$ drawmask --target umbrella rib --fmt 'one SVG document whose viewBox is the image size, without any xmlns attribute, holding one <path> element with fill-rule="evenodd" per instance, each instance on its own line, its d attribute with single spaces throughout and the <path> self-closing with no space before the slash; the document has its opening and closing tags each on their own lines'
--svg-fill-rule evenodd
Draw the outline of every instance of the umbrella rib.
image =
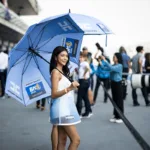
<svg viewBox="0 0 150 150">
<path fill-rule="evenodd" d="M 56 36 L 58 36 L 56 35 L 51 38 L 46 42 L 38 48 L 37 47 L 37 46 L 39 43 L 36 45 L 37 50 L 44 46 L 45 45 L 52 39 Z M 79 32 L 81 30 L 77 30 L 79 29 L 75 26 L 73 24 L 68 18 L 65 18 L 76 30 L 77 31 Z M 44 30 L 44 29 L 48 23 L 43 27 L 44 28 L 40 31 Z M 41 35 L 40 39 L 42 37 Z M 70 19 L 72 20 L 71 17 Z M 57 34 L 59 35 L 61 34 Z M 39 41 L 40 43 L 40 40 Z"/>
<path fill-rule="evenodd" d="M 47 83 L 48 84 L 47 80 L 46 80 L 41 71 L 36 57 L 34 54 L 33 58 L 35 62 L 35 63 L 37 66 L 37 67 L 40 71 L 43 77 Z"/>
<path fill-rule="evenodd" d="M 26 65 L 26 69 L 24 64 L 24 68 L 23 69 L 24 69 L 23 75 L 24 73 L 27 69 L 32 58 L 32 56 L 31 56 L 30 60 L 28 61 L 28 64 Z M 30 54 L 29 53 L 26 59 L 29 57 Z M 26 64 L 26 63 L 25 64 Z"/>
<path fill-rule="evenodd" d="M 28 33 L 27 37 L 29 45 L 29 47 L 31 42 L 31 47 L 33 47 L 33 45 L 30 35 Z"/>
<path fill-rule="evenodd" d="M 13 49 L 17 51 L 27 50 L 28 49 Z"/>
<path fill-rule="evenodd" d="M 73 24 L 68 18 L 64 18 L 76 29 L 79 33 L 80 30 L 74 25 Z M 73 21 L 70 16 L 69 16 L 72 21 Z"/>
<path fill-rule="evenodd" d="M 50 40 L 51 42 L 51 38 L 52 39 L 56 36 L 54 36 L 49 39 L 42 45 L 35 50 L 38 50 L 42 47 L 46 45 Z"/>
<path fill-rule="evenodd" d="M 39 52 L 48 53 L 49 54 L 53 52 L 49 52 L 41 49 L 37 51 Z"/>
<path fill-rule="evenodd" d="M 21 82 L 22 83 L 24 82 L 22 82 L 23 80 L 23 75 L 25 72 L 28 66 L 29 66 L 29 62 L 28 64 L 26 68 L 26 69 L 24 69 L 26 64 L 25 62 L 24 64 L 22 73 Z M 22 89 L 22 93 L 24 104 L 27 105 L 25 103 L 23 91 L 23 83 L 22 85 L 21 83 Z M 28 58 L 30 54 L 28 54 L 26 58 L 27 59 Z M 32 56 L 29 61 L 30 62 L 32 58 Z"/>
<path fill-rule="evenodd" d="M 58 34 L 54 36 L 49 39 L 42 45 L 35 50 L 40 51 L 39 49 L 45 45 L 56 36 L 60 35 L 62 34 Z M 73 34 L 78 34 L 76 33 L 70 33 Z M 82 31 L 81 33 L 83 33 Z"/>
<path fill-rule="evenodd" d="M 13 67 L 17 65 L 21 62 L 27 58 L 26 56 L 24 59 L 16 63 L 12 66 L 8 72 L 9 73 Z M 21 59 L 27 52 L 26 52 L 19 58 Z"/>
<path fill-rule="evenodd" d="M 44 32 L 44 28 L 48 25 L 46 24 L 41 30 L 39 34 L 40 37 L 35 47 L 35 49 L 36 49 L 41 40 L 42 36 Z"/>
<path fill-rule="evenodd" d="M 41 31 L 43 35 L 43 31 L 44 29 L 48 24 L 49 23 L 45 24 L 45 26 L 43 26 L 43 27 L 40 31 L 37 36 L 33 42 L 32 46 L 33 48 L 33 45 L 36 41 L 37 37 L 41 34 Z M 39 40 L 39 41 L 35 47 L 36 49 L 40 41 L 42 36 L 41 36 Z M 38 26 L 38 25 L 37 24 L 37 26 Z"/>
</svg>

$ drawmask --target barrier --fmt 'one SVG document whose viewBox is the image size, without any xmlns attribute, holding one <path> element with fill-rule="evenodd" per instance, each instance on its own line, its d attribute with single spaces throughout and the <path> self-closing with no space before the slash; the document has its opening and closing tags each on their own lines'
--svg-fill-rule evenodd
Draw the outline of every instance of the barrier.
<svg viewBox="0 0 150 150">
<path fill-rule="evenodd" d="M 129 130 L 133 136 L 136 140 L 143 150 L 150 150 L 150 146 L 148 144 L 139 133 L 129 121 L 125 116 L 120 110 L 119 108 L 109 94 L 102 83 L 101 81 L 100 83 L 102 86 L 108 97 L 113 105 L 115 109 L 118 113 L 121 118 L 126 126 Z M 139 79 L 137 80 L 139 80 L 142 78 L 138 76 L 138 77 L 137 76 L 133 77 L 133 78 L 136 78 L 138 79 L 133 80 L 135 81 L 135 80 Z M 141 86 L 139 83 L 134 86 L 140 85 Z M 132 80 L 134 79 L 132 79 L 132 76 L 131 79 Z M 148 80 L 146 79 L 145 79 L 146 81 Z"/>
</svg>

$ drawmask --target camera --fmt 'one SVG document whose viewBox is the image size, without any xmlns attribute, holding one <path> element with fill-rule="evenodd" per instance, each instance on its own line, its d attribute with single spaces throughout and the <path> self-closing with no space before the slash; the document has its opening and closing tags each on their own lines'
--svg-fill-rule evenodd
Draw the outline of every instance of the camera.
<svg viewBox="0 0 150 150">
<path fill-rule="evenodd" d="M 135 88 L 150 87 L 150 74 L 132 74 L 131 77 L 131 85 L 134 89 Z"/>
</svg>

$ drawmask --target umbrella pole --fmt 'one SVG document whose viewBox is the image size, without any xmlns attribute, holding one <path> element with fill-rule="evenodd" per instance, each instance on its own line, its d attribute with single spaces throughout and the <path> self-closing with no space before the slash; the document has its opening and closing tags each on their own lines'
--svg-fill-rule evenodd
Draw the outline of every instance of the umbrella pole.
<svg viewBox="0 0 150 150">
<path fill-rule="evenodd" d="M 39 57 L 45 61 L 49 64 L 51 63 L 49 62 L 38 53 L 33 49 L 31 48 L 29 48 L 29 51 L 35 54 Z"/>
<path fill-rule="evenodd" d="M 45 61 L 49 64 L 51 63 L 49 62 L 38 53 L 33 49 L 31 48 L 29 48 L 29 51 L 33 53 Z M 54 69 L 56 69 L 63 75 L 71 82 L 73 82 L 73 80 L 72 80 L 62 72 L 56 68 Z"/>
</svg>

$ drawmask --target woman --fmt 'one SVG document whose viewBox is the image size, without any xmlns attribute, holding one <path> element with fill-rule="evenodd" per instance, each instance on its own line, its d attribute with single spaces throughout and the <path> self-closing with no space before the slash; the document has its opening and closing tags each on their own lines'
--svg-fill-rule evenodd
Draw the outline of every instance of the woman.
<svg viewBox="0 0 150 150">
<path fill-rule="evenodd" d="M 97 60 L 98 64 L 96 72 L 97 79 L 94 93 L 94 105 L 96 102 L 96 100 L 98 92 L 101 82 L 103 82 L 103 84 L 106 90 L 108 91 L 109 87 L 109 79 L 110 75 L 109 71 L 103 69 L 99 63 L 101 60 L 102 59 L 100 55 L 97 59 L 95 54 L 95 59 Z M 107 99 L 108 97 L 106 92 L 104 90 L 104 103 L 107 103 Z M 105 64 L 104 65 L 105 67 Z"/>
<path fill-rule="evenodd" d="M 90 84 L 90 70 L 89 63 L 87 61 L 87 55 L 86 55 L 82 52 L 80 52 L 80 64 L 78 75 L 79 75 L 79 79 L 80 87 L 78 88 L 77 101 L 76 105 L 78 113 L 79 113 L 80 117 L 84 118 L 88 118 L 92 116 L 92 110 L 90 104 L 90 102 L 88 96 L 88 91 Z M 82 115 L 82 100 L 84 101 L 85 105 L 85 111 Z"/>
<path fill-rule="evenodd" d="M 122 78 L 122 73 L 123 69 L 122 62 L 122 57 L 120 53 L 115 53 L 113 57 L 114 65 L 110 65 L 102 55 L 103 63 L 101 63 L 101 65 L 104 70 L 109 70 L 110 72 L 111 85 L 112 97 L 116 104 L 122 112 L 122 113 L 124 112 L 123 97 L 122 82 L 121 84 Z M 110 118 L 110 122 L 122 123 L 123 122 L 118 113 L 114 108 L 114 116 L 111 120 Z M 105 64 L 105 68 L 104 66 Z"/>
<path fill-rule="evenodd" d="M 76 130 L 75 124 L 80 123 L 81 121 L 75 105 L 74 103 L 74 99 L 73 90 L 77 88 L 80 84 L 76 81 L 75 81 L 71 83 L 68 78 L 69 78 L 69 71 L 68 67 L 69 61 L 69 57 L 67 49 L 61 46 L 59 46 L 54 49 L 51 59 L 50 64 L 50 68 L 52 89 L 51 96 L 52 100 L 51 101 L 50 116 L 50 120 L 52 124 L 56 126 L 57 124 L 58 132 L 58 144 L 57 149 L 60 150 L 65 150 L 66 143 L 67 139 L 67 135 L 70 139 L 70 144 L 68 150 L 75 150 L 77 149 L 80 142 L 80 138 Z"/>
</svg>

